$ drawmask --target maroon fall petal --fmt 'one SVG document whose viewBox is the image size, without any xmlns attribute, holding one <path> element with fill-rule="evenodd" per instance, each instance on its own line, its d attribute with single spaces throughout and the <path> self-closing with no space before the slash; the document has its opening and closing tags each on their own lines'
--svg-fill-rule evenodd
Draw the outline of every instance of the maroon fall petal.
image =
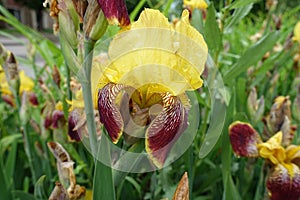
<svg viewBox="0 0 300 200">
<path fill-rule="evenodd" d="M 182 105 L 180 99 L 168 93 L 165 93 L 162 98 L 163 100 L 163 109 L 161 113 L 152 121 L 148 128 L 146 132 L 146 150 L 149 156 L 152 161 L 158 168 L 162 168 L 165 162 L 167 156 L 174 143 L 178 138 L 187 126 L 187 122 L 186 111 Z"/>
<path fill-rule="evenodd" d="M 29 102 L 34 106 L 38 106 L 39 103 L 37 97 L 34 92 L 30 92 L 29 95 Z"/>
<path fill-rule="evenodd" d="M 55 110 L 52 114 L 52 122 L 53 120 L 52 125 L 53 128 L 58 128 L 58 123 L 62 118 L 63 120 L 64 115 L 63 111 L 57 110 Z"/>
<path fill-rule="evenodd" d="M 98 95 L 98 109 L 100 118 L 100 122 L 103 123 L 108 133 L 112 140 L 112 142 L 116 144 L 121 136 L 124 127 L 124 123 L 120 112 L 116 104 L 115 103 L 115 99 L 116 99 L 118 95 L 124 87 L 123 85 L 119 85 L 111 83 L 109 83 L 101 89 L 99 90 Z"/>
<path fill-rule="evenodd" d="M 237 121 L 237 122 L 232 123 L 229 128 L 229 135 L 232 148 L 235 154 L 239 156 L 250 157 L 256 157 L 258 156 L 258 152 L 257 145 L 258 144 L 262 142 L 260 137 L 253 127 L 250 124 Z"/>
<path fill-rule="evenodd" d="M 127 26 L 130 24 L 130 20 L 128 14 L 125 2 L 125 0 L 98 0 L 98 2 L 105 16 L 110 24 L 119 25 L 122 27 Z"/>
<path fill-rule="evenodd" d="M 78 124 L 80 120 L 80 116 L 75 110 L 69 113 L 68 122 L 68 134 L 71 140 L 78 142 L 82 141 L 81 140 L 81 136 L 80 131 L 76 129 L 77 122 Z"/>
<path fill-rule="evenodd" d="M 47 129 L 49 129 L 53 122 L 52 116 L 53 115 L 49 114 L 47 115 L 46 116 L 44 122 L 44 127 Z"/>
<path fill-rule="evenodd" d="M 270 199 L 273 200 L 284 200 L 282 199 L 291 200 L 298 200 L 300 197 L 300 177 L 299 170 L 298 166 L 294 165 L 293 166 L 293 175 L 291 176 L 288 171 L 285 167 L 279 164 L 274 169 L 273 173 L 268 177 L 267 182 L 267 187 L 270 193 Z"/>
</svg>

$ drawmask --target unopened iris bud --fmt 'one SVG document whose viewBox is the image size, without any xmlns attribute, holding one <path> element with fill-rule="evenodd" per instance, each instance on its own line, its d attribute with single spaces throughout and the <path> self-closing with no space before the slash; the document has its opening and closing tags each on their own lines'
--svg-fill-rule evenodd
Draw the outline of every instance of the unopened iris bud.
<svg viewBox="0 0 300 200">
<path fill-rule="evenodd" d="M 60 34 L 64 35 L 64 37 L 68 42 L 73 49 L 75 49 L 76 48 L 78 43 L 77 32 L 79 28 L 79 17 L 74 7 L 73 3 L 69 0 L 70 1 L 61 1 L 59 4 L 60 11 L 58 15 L 59 27 Z"/>
<path fill-rule="evenodd" d="M 60 73 L 56 65 L 55 65 L 52 72 L 52 78 L 55 83 L 58 87 L 59 89 L 60 87 L 61 78 Z"/>
<path fill-rule="evenodd" d="M 86 0 L 72 0 L 74 6 L 80 18 L 80 21 L 82 24 L 84 16 L 88 5 L 88 1 Z"/>
<path fill-rule="evenodd" d="M 20 120 L 23 125 L 24 125 L 28 123 L 30 119 L 30 115 L 28 105 L 27 96 L 27 92 L 23 92 L 22 97 L 21 105 L 20 114 Z"/>
<path fill-rule="evenodd" d="M 103 12 L 109 23 L 110 24 L 114 25 L 118 25 L 122 27 L 126 27 L 126 26 L 130 25 L 130 21 L 127 10 L 126 5 L 124 0 L 98 0 L 98 2 Z"/>
<path fill-rule="evenodd" d="M 295 99 L 294 100 L 292 107 L 293 109 L 292 108 L 292 112 L 294 119 L 298 122 L 300 122 L 300 84 L 298 87 L 298 91 Z"/>
<path fill-rule="evenodd" d="M 2 65 L 7 58 L 8 56 L 8 52 L 4 47 L 1 42 L 0 45 L 0 65 Z"/>
<path fill-rule="evenodd" d="M 18 70 L 18 66 L 14 55 L 15 54 L 11 53 L 10 54 L 6 60 L 3 67 L 4 71 L 5 71 L 6 79 L 7 80 L 10 87 L 12 91 L 12 93 L 16 95 L 19 91 L 20 85 L 20 79 Z"/>
<path fill-rule="evenodd" d="M 102 37 L 106 30 L 108 24 L 106 19 L 99 5 L 96 0 L 91 0 L 93 1 L 90 1 L 85 14 L 84 18 L 83 29 L 86 37 L 92 40 L 96 41 Z"/>
<path fill-rule="evenodd" d="M 261 120 L 261 119 L 263 115 L 265 106 L 264 102 L 264 98 L 263 96 L 258 99 L 257 98 L 257 93 L 255 88 L 253 88 L 250 92 L 250 93 L 247 100 L 247 106 L 248 112 L 252 121 L 255 123 L 256 123 Z"/>
</svg>

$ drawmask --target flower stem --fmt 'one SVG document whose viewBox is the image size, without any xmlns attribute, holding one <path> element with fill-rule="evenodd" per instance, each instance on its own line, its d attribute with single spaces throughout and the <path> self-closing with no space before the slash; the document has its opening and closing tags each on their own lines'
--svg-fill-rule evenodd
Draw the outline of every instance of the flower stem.
<svg viewBox="0 0 300 200">
<path fill-rule="evenodd" d="M 33 183 L 36 183 L 37 179 L 33 159 L 33 155 L 31 147 L 29 135 L 28 128 L 28 123 L 25 119 L 25 122 L 23 118 L 21 115 L 21 106 L 22 106 L 20 95 L 19 91 L 17 91 L 11 90 L 14 91 L 13 94 L 16 101 L 16 105 L 19 113 L 19 116 L 18 117 L 21 124 L 20 128 L 23 135 L 24 144 L 24 148 L 26 155 L 28 159 L 29 166 L 31 173 L 33 181 Z M 23 105 L 23 106 L 27 106 L 25 105 Z M 25 103 L 27 102 L 22 102 Z"/>
<path fill-rule="evenodd" d="M 84 44 L 85 55 L 84 56 L 85 59 L 83 65 L 84 74 L 85 80 L 81 81 L 84 99 L 86 118 L 89 135 L 91 150 L 93 156 L 97 156 L 97 143 L 96 126 L 94 118 L 94 111 L 93 100 L 91 84 L 91 75 L 92 65 L 93 53 L 95 42 L 95 41 L 89 39 L 85 39 Z"/>
</svg>

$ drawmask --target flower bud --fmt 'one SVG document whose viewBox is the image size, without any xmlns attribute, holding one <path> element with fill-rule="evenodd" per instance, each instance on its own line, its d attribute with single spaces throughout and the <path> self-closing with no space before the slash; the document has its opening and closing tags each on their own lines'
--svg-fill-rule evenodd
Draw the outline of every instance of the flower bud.
<svg viewBox="0 0 300 200">
<path fill-rule="evenodd" d="M 96 41 L 102 37 L 106 30 L 108 24 L 106 19 L 99 5 L 96 0 L 93 0 L 89 2 L 86 13 L 84 17 L 83 29 L 85 34 L 85 37 L 89 38 L 95 41 Z"/>
<path fill-rule="evenodd" d="M 88 1 L 86 0 L 72 0 L 74 6 L 80 18 L 80 21 L 82 24 L 84 16 L 88 5 Z"/>
<path fill-rule="evenodd" d="M 255 88 L 253 88 L 250 92 L 247 101 L 247 109 L 251 119 L 254 123 L 256 123 L 261 120 L 262 117 L 264 112 L 265 106 L 264 102 L 264 98 L 262 95 L 258 101 L 257 97 L 257 93 Z"/>
<path fill-rule="evenodd" d="M 300 84 L 298 87 L 298 91 L 295 99 L 294 100 L 292 107 L 292 113 L 295 120 L 299 123 L 300 121 Z"/>
<path fill-rule="evenodd" d="M 79 28 L 79 18 L 77 13 L 75 10 L 73 3 L 69 0 L 67 1 L 61 1 L 59 4 L 60 11 L 58 14 L 59 30 L 61 35 L 63 35 L 65 40 L 67 40 L 69 45 L 74 49 L 77 48 L 78 40 L 77 36 L 77 32 Z"/>
<path fill-rule="evenodd" d="M 58 87 L 59 88 L 60 88 L 60 84 L 61 80 L 60 73 L 56 65 L 55 65 L 52 72 L 52 78 L 55 83 Z"/>
<path fill-rule="evenodd" d="M 7 81 L 13 94 L 15 95 L 19 92 L 20 84 L 20 79 L 18 70 L 18 66 L 14 55 L 15 54 L 11 53 L 10 54 L 7 58 L 4 64 L 3 68 L 5 72 L 6 78 Z"/>
<path fill-rule="evenodd" d="M 28 106 L 27 97 L 27 92 L 23 92 L 22 96 L 21 107 L 19 112 L 20 118 L 21 123 L 24 125 L 28 123 L 30 119 L 30 115 Z"/>
</svg>

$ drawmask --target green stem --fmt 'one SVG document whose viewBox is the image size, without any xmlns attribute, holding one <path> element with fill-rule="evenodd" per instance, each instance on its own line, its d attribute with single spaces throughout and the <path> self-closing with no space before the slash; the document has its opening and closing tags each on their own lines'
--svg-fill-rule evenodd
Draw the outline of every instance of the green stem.
<svg viewBox="0 0 300 200">
<path fill-rule="evenodd" d="M 72 95 L 70 83 L 71 82 L 70 71 L 70 70 L 67 64 L 66 65 L 66 72 L 67 78 L 66 76 L 67 81 L 66 79 L 67 83 L 67 98 L 70 102 L 72 99 Z"/>
<path fill-rule="evenodd" d="M 23 133 L 24 143 L 24 148 L 26 155 L 28 159 L 30 169 L 32 176 L 32 177 L 34 184 L 37 180 L 37 176 L 36 175 L 34 166 L 33 161 L 32 151 L 30 143 L 28 128 L 28 123 L 23 121 L 22 122 L 21 111 L 21 100 L 19 91 L 14 91 L 16 90 L 12 89 L 13 93 L 16 103 L 17 108 L 19 113 L 19 120 L 21 124 L 21 133 Z"/>
<path fill-rule="evenodd" d="M 85 58 L 83 66 L 85 80 L 80 84 L 82 84 L 82 88 L 84 99 L 86 118 L 89 135 L 91 150 L 93 156 L 97 156 L 97 141 L 96 126 L 94 118 L 94 109 L 92 92 L 91 83 L 91 75 L 92 65 L 93 53 L 95 42 L 95 41 L 89 39 L 85 39 L 84 43 L 84 47 L 85 53 L 84 58 Z"/>
<path fill-rule="evenodd" d="M 27 123 L 21 127 L 23 129 L 24 139 L 24 146 L 25 152 L 28 158 L 29 166 L 31 171 L 33 182 L 35 183 L 37 182 L 37 178 L 34 168 L 34 163 L 32 154 L 32 150 L 31 148 L 29 136 L 28 127 Z"/>
</svg>

